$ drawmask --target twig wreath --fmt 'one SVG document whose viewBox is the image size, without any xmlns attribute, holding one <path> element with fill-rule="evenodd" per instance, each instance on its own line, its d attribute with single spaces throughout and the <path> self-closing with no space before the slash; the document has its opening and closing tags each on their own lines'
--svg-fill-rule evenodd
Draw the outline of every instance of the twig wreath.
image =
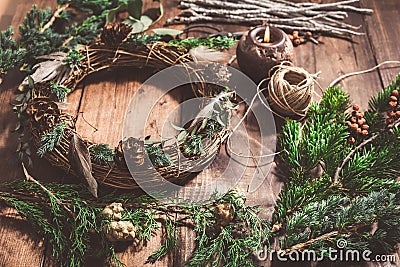
<svg viewBox="0 0 400 267">
<path fill-rule="evenodd" d="M 26 112 L 33 137 L 33 143 L 39 156 L 46 158 L 53 165 L 59 167 L 69 173 L 85 179 L 92 194 L 97 196 L 97 182 L 112 187 L 122 189 L 135 189 L 139 187 L 130 173 L 125 161 L 125 156 L 129 155 L 140 168 L 138 175 L 146 177 L 146 185 L 155 186 L 152 177 L 160 175 L 167 180 L 179 180 L 188 176 L 191 170 L 211 160 L 218 151 L 221 144 L 225 141 L 229 134 L 229 110 L 234 109 L 234 105 L 230 102 L 231 93 L 215 96 L 220 110 L 213 113 L 210 117 L 199 120 L 186 129 L 182 128 L 173 145 L 164 146 L 163 141 L 151 142 L 133 137 L 120 141 L 115 151 L 106 144 L 95 144 L 87 140 L 83 140 L 76 131 L 74 117 L 64 112 L 60 108 L 68 93 L 72 91 L 84 78 L 93 73 L 113 67 L 147 67 L 160 69 L 179 64 L 184 64 L 194 60 L 186 46 L 148 40 L 152 36 L 129 36 L 132 27 L 121 23 L 113 23 L 106 26 L 100 36 L 99 41 L 78 51 L 72 50 L 67 54 L 63 53 L 56 53 L 40 58 L 47 60 L 38 64 L 36 72 L 22 83 L 29 88 L 21 101 L 27 103 Z M 188 159 L 197 159 L 183 161 L 179 158 L 181 153 Z M 145 152 L 151 162 L 145 162 Z"/>
</svg>

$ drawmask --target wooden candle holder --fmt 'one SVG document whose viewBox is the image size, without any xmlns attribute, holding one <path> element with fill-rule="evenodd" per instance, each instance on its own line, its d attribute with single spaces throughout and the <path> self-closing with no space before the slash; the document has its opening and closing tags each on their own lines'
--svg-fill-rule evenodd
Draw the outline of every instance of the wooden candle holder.
<svg viewBox="0 0 400 267">
<path fill-rule="evenodd" d="M 258 83 L 269 76 L 269 72 L 274 66 L 278 65 L 284 61 L 288 61 L 293 62 L 294 56 L 293 47 L 292 43 L 286 34 L 280 29 L 273 27 L 269 27 L 270 33 L 270 42 L 263 42 L 264 38 L 264 34 L 267 26 L 263 25 L 254 28 L 244 35 L 239 42 L 237 49 L 237 58 L 240 69 L 255 82 Z"/>
</svg>

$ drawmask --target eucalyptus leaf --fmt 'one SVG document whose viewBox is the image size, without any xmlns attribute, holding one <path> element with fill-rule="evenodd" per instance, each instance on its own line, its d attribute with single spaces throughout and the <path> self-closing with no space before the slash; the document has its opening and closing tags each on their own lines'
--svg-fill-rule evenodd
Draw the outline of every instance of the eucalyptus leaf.
<svg viewBox="0 0 400 267">
<path fill-rule="evenodd" d="M 142 0 L 129 0 L 127 5 L 127 9 L 130 16 L 138 20 L 141 19 L 142 15 L 142 12 L 143 4 Z"/>
<path fill-rule="evenodd" d="M 177 137 L 177 141 L 180 142 L 184 141 L 186 139 L 187 135 L 187 131 L 185 130 L 183 131 L 181 131 Z"/>
<path fill-rule="evenodd" d="M 176 36 L 181 34 L 184 32 L 181 30 L 165 28 L 158 28 L 151 30 L 156 34 L 161 36 L 165 36 L 167 35 L 172 36 Z"/>
<path fill-rule="evenodd" d="M 140 33 L 145 31 L 152 25 L 153 21 L 150 17 L 144 15 L 144 16 L 141 17 L 140 20 L 136 19 L 135 18 L 130 16 L 129 18 L 124 21 L 124 23 L 131 26 L 132 28 L 132 34 L 135 34 Z"/>
<path fill-rule="evenodd" d="M 126 4 L 122 4 L 115 8 L 110 10 L 107 15 L 106 24 L 107 26 L 107 24 L 116 22 L 117 14 L 119 12 L 126 11 L 128 7 L 127 6 Z"/>
<path fill-rule="evenodd" d="M 170 123 L 171 127 L 178 131 L 184 131 L 185 129 L 185 128 L 178 126 L 174 124 L 170 121 Z"/>
</svg>

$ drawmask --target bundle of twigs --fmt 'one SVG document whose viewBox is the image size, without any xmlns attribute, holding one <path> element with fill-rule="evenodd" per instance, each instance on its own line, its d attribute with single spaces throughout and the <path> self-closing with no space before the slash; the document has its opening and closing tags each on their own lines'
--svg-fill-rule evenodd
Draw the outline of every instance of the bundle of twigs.
<svg viewBox="0 0 400 267">
<path fill-rule="evenodd" d="M 373 10 L 365 8 L 359 8 L 350 4 L 359 3 L 359 0 L 349 0 L 332 3 L 321 4 L 313 3 L 295 3 L 284 0 L 181 0 L 180 7 L 183 11 L 179 16 L 169 19 L 167 24 L 181 24 L 205 22 L 239 24 L 243 24 L 251 26 L 262 24 L 264 21 L 273 26 L 289 31 L 299 30 L 302 31 L 309 31 L 329 36 L 342 37 L 347 37 L 350 35 L 363 35 L 359 30 L 361 26 L 355 26 L 342 21 L 349 16 L 347 12 L 355 12 L 361 14 L 372 14 Z"/>
</svg>

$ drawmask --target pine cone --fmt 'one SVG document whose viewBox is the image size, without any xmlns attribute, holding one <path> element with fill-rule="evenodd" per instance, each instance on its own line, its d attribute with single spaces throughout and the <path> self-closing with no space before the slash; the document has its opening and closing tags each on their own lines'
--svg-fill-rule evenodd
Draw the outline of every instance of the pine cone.
<svg viewBox="0 0 400 267">
<path fill-rule="evenodd" d="M 144 156 L 145 150 L 144 141 L 131 137 L 124 141 L 120 141 L 116 149 L 115 157 L 115 161 L 118 166 L 122 168 L 127 168 L 126 161 L 130 164 L 134 164 L 138 166 L 143 165 L 144 161 Z M 125 156 L 129 156 L 128 157 L 125 161 Z"/>
<path fill-rule="evenodd" d="M 229 202 L 225 202 L 225 203 L 218 204 L 215 208 L 214 213 L 214 215 L 216 219 L 216 225 L 220 227 L 223 227 L 229 224 L 233 219 L 235 215 L 234 207 Z"/>
<path fill-rule="evenodd" d="M 43 130 L 53 128 L 59 121 L 59 117 L 61 113 L 56 103 L 47 98 L 36 98 L 31 101 L 27 108 L 26 113 L 31 117 L 33 122 L 39 129 Z"/>
<path fill-rule="evenodd" d="M 126 24 L 120 23 L 121 22 L 118 22 L 114 23 L 110 23 L 108 24 L 104 27 L 102 32 L 100 38 L 103 43 L 108 46 L 117 46 L 121 44 L 129 35 L 132 30 L 132 27 Z"/>
<path fill-rule="evenodd" d="M 51 98 L 51 95 L 50 82 L 44 82 L 40 83 L 36 83 L 34 86 L 34 91 L 36 96 L 40 97 L 44 97 Z M 52 99 L 55 100 L 57 99 Z"/>
</svg>

